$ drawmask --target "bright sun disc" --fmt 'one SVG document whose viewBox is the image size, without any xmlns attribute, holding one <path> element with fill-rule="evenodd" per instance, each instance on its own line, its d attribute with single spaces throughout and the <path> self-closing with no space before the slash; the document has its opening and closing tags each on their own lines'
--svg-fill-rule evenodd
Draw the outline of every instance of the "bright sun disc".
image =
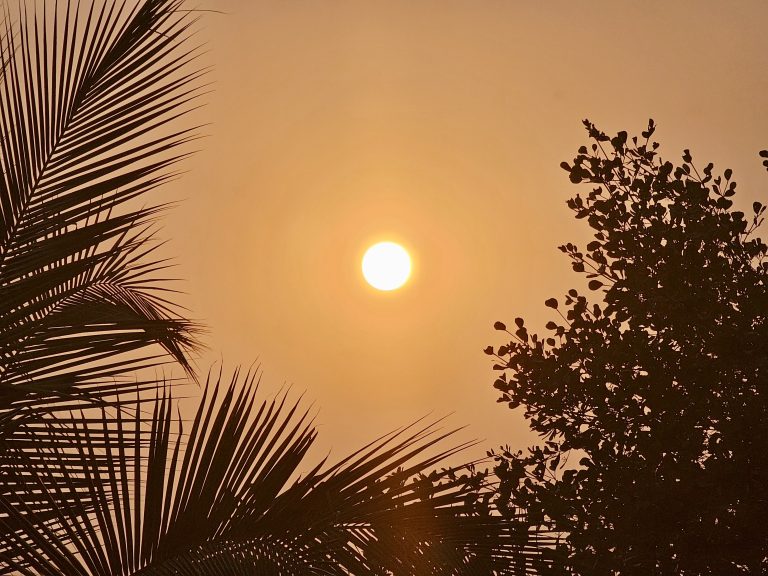
<svg viewBox="0 0 768 576">
<path fill-rule="evenodd" d="M 381 242 L 370 247 L 366 252 L 362 260 L 362 270 L 365 280 L 376 289 L 383 291 L 390 291 L 401 287 L 408 280 L 411 270 L 411 260 L 407 251 L 401 246 L 392 242 Z"/>
</svg>

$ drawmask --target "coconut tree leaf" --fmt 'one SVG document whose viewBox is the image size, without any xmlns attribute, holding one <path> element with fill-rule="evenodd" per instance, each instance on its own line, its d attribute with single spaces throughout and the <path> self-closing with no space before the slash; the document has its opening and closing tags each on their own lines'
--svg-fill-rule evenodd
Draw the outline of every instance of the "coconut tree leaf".
<svg viewBox="0 0 768 576">
<path fill-rule="evenodd" d="M 54 470 L 58 481 L 26 482 L 20 489 L 34 492 L 39 512 L 24 506 L 28 498 L 16 495 L 12 514 L 2 519 L 10 535 L 0 550 L 6 573 L 22 568 L 32 574 L 58 573 L 67 575 L 158 574 L 410 574 L 514 574 L 532 570 L 544 542 L 532 543 L 525 523 L 510 521 L 476 505 L 477 497 L 485 488 L 485 475 L 451 469 L 429 472 L 440 462 L 468 445 L 439 448 L 454 431 L 442 431 L 437 424 L 416 424 L 388 434 L 332 466 L 320 464 L 296 480 L 297 474 L 316 435 L 307 411 L 284 393 L 272 399 L 258 401 L 258 374 L 236 372 L 226 385 L 219 376 L 210 375 L 198 410 L 186 433 L 181 418 L 175 417 L 168 387 L 162 389 L 148 411 L 137 410 L 132 417 L 121 411 L 110 417 L 102 407 L 99 427 L 83 413 L 69 421 L 69 448 L 58 445 L 41 447 L 48 468 Z"/>
<path fill-rule="evenodd" d="M 65 401 L 74 396 L 98 401 L 126 391 L 112 382 L 114 376 L 159 363 L 161 355 L 146 348 L 157 343 L 192 375 L 189 354 L 195 350 L 198 327 L 184 318 L 170 299 L 161 273 L 168 265 L 155 255 L 157 243 L 151 226 L 165 207 L 141 207 L 140 197 L 178 175 L 177 162 L 189 154 L 188 144 L 197 134 L 182 118 L 199 105 L 204 71 L 196 62 L 200 51 L 192 39 L 196 14 L 180 9 L 180 0 L 147 0 L 137 3 L 42 3 L 29 10 L 23 3 L 17 15 L 4 8 L 0 46 L 4 72 L 0 80 L 0 360 L 0 409 L 32 402 Z"/>
</svg>

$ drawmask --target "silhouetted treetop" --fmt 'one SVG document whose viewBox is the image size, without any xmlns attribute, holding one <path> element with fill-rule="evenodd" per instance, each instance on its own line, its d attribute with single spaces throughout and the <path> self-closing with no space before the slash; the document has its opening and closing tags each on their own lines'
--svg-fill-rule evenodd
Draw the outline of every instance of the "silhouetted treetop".
<svg viewBox="0 0 768 576">
<path fill-rule="evenodd" d="M 574 572 L 588 574 L 716 574 L 759 573 L 768 567 L 768 537 L 763 525 L 768 512 L 768 309 L 766 244 L 756 235 L 767 207 L 755 201 L 746 213 L 734 208 L 736 184 L 729 169 L 718 175 L 711 163 L 699 169 L 686 149 L 679 165 L 662 159 L 652 138 L 656 127 L 652 119 L 639 139 L 622 132 L 610 137 L 585 120 L 591 144 L 580 148 L 572 163 L 561 163 L 574 184 L 592 184 L 589 193 L 568 199 L 568 207 L 594 230 L 594 239 L 583 249 L 569 243 L 559 248 L 571 259 L 572 270 L 584 274 L 598 297 L 590 299 L 571 288 L 562 303 L 553 297 L 544 302 L 560 316 L 547 324 L 548 336 L 531 335 L 520 317 L 511 331 L 499 322 L 495 324 L 510 335 L 510 343 L 485 351 L 498 357 L 494 368 L 502 372 L 494 385 L 511 408 L 523 407 L 531 428 L 541 435 L 543 444 L 523 453 L 498 455 L 498 471 L 503 477 L 500 505 L 525 507 L 532 519 L 568 533 L 561 551 Z"/>
</svg>

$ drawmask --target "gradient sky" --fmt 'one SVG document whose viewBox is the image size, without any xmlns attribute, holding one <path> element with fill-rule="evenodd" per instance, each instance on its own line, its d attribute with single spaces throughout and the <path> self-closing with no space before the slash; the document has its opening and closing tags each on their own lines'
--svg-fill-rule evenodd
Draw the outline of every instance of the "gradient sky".
<svg viewBox="0 0 768 576">
<path fill-rule="evenodd" d="M 261 363 L 267 392 L 289 383 L 319 407 L 320 448 L 339 456 L 378 435 L 428 413 L 439 416 L 451 413 L 450 424 L 470 426 L 460 437 L 485 439 L 472 456 L 505 442 L 520 449 L 530 441 L 522 415 L 496 403 L 491 362 L 481 349 L 502 342 L 492 322 L 523 316 L 532 329 L 541 329 L 550 316 L 543 300 L 586 284 L 556 247 L 563 242 L 588 240 L 587 226 L 574 220 L 564 201 L 578 191 L 558 166 L 587 141 L 580 120 L 589 118 L 605 131 L 639 133 L 653 116 L 663 157 L 677 162 L 686 147 L 701 166 L 712 160 L 719 171 L 731 167 L 739 184 L 736 205 L 745 209 L 756 199 L 766 202 L 767 177 L 756 154 L 768 145 L 768 2 L 725 2 L 468 0 L 464 1 L 202 0 L 200 5 L 227 13 L 206 15 L 200 37 L 208 41 L 214 86 L 202 118 L 209 123 L 200 153 L 186 164 L 189 173 L 162 194 L 185 199 L 164 224 L 193 315 L 204 320 L 211 329 L 201 367 L 223 358 L 225 365 Z M 367 245 L 384 238 L 403 243 L 414 257 L 414 275 L 405 289 L 386 295 L 364 284 L 358 264 Z"/>
</svg>

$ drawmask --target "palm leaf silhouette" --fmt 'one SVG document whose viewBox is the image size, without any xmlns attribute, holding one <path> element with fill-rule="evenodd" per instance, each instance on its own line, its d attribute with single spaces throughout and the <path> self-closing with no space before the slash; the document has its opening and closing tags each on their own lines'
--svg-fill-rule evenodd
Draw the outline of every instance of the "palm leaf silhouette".
<svg viewBox="0 0 768 576">
<path fill-rule="evenodd" d="M 180 1 L 148 0 L 133 7 L 62 2 L 50 13 L 51 2 L 37 4 L 41 12 L 27 13 L 24 4 L 16 15 L 4 6 L 0 32 L 0 328 L 0 514 L 10 535 L 33 521 L 46 523 L 57 517 L 57 508 L 77 499 L 82 506 L 91 505 L 78 491 L 81 486 L 49 466 L 49 454 L 62 453 L 72 442 L 73 417 L 65 414 L 87 402 L 115 407 L 126 391 L 153 391 L 159 386 L 155 378 L 136 377 L 134 370 L 166 362 L 168 353 L 192 375 L 188 354 L 195 350 L 197 326 L 180 316 L 160 275 L 168 264 L 155 256 L 154 221 L 164 207 L 142 206 L 140 196 L 176 176 L 176 162 L 185 156 L 184 145 L 195 137 L 194 129 L 180 128 L 177 120 L 196 106 L 203 72 L 196 67 L 197 48 L 188 46 L 195 14 L 179 11 Z M 106 417 L 89 421 L 91 436 L 105 439 L 118 420 Z M 42 505 L 37 494 L 42 489 L 60 498 Z M 0 550 L 9 544 L 4 531 L 0 530 Z M 70 458 L 69 473 L 77 472 L 77 462 Z"/>
<path fill-rule="evenodd" d="M 237 374 L 224 386 L 220 378 L 210 379 L 187 436 L 179 419 L 173 417 L 172 403 L 166 388 L 153 404 L 148 435 L 141 414 L 119 417 L 111 434 L 94 434 L 86 423 L 71 419 L 71 448 L 56 450 L 56 463 L 48 456 L 49 467 L 67 481 L 53 483 L 41 481 L 40 486 L 54 485 L 62 493 L 41 492 L 40 501 L 56 508 L 58 517 L 37 521 L 18 507 L 4 528 L 13 535 L 0 555 L 7 573 L 82 575 L 183 574 L 493 574 L 518 573 L 532 567 L 541 551 L 530 543 L 525 526 L 479 512 L 470 497 L 480 490 L 476 476 L 451 470 L 426 472 L 467 445 L 436 451 L 435 447 L 453 432 L 442 433 L 435 425 L 413 426 L 382 437 L 334 466 L 319 465 L 302 478 L 290 483 L 316 436 L 306 411 L 283 395 L 269 401 L 256 401 L 257 379 L 253 372 L 240 379 Z M 65 494 L 80 494 L 80 499 L 65 500 Z"/>
<path fill-rule="evenodd" d="M 158 354 L 134 352 L 157 342 L 191 373 L 187 353 L 194 348 L 195 326 L 179 316 L 156 276 L 167 264 L 151 257 L 155 244 L 151 225 L 162 207 L 136 207 L 139 196 L 176 176 L 175 163 L 186 155 L 179 148 L 194 138 L 194 130 L 175 128 L 174 120 L 194 107 L 202 73 L 193 66 L 198 51 L 186 48 L 194 21 L 189 12 L 178 12 L 179 1 L 149 0 L 131 9 L 124 6 L 92 5 L 84 11 L 73 5 L 47 15 L 48 3 L 43 3 L 42 14 L 23 14 L 17 27 L 6 10 L 0 48 L 4 69 L 0 91 L 0 295 L 0 409 L 31 402 L 109 397 L 134 384 L 114 379 L 119 375 L 159 361 Z"/>
</svg>

